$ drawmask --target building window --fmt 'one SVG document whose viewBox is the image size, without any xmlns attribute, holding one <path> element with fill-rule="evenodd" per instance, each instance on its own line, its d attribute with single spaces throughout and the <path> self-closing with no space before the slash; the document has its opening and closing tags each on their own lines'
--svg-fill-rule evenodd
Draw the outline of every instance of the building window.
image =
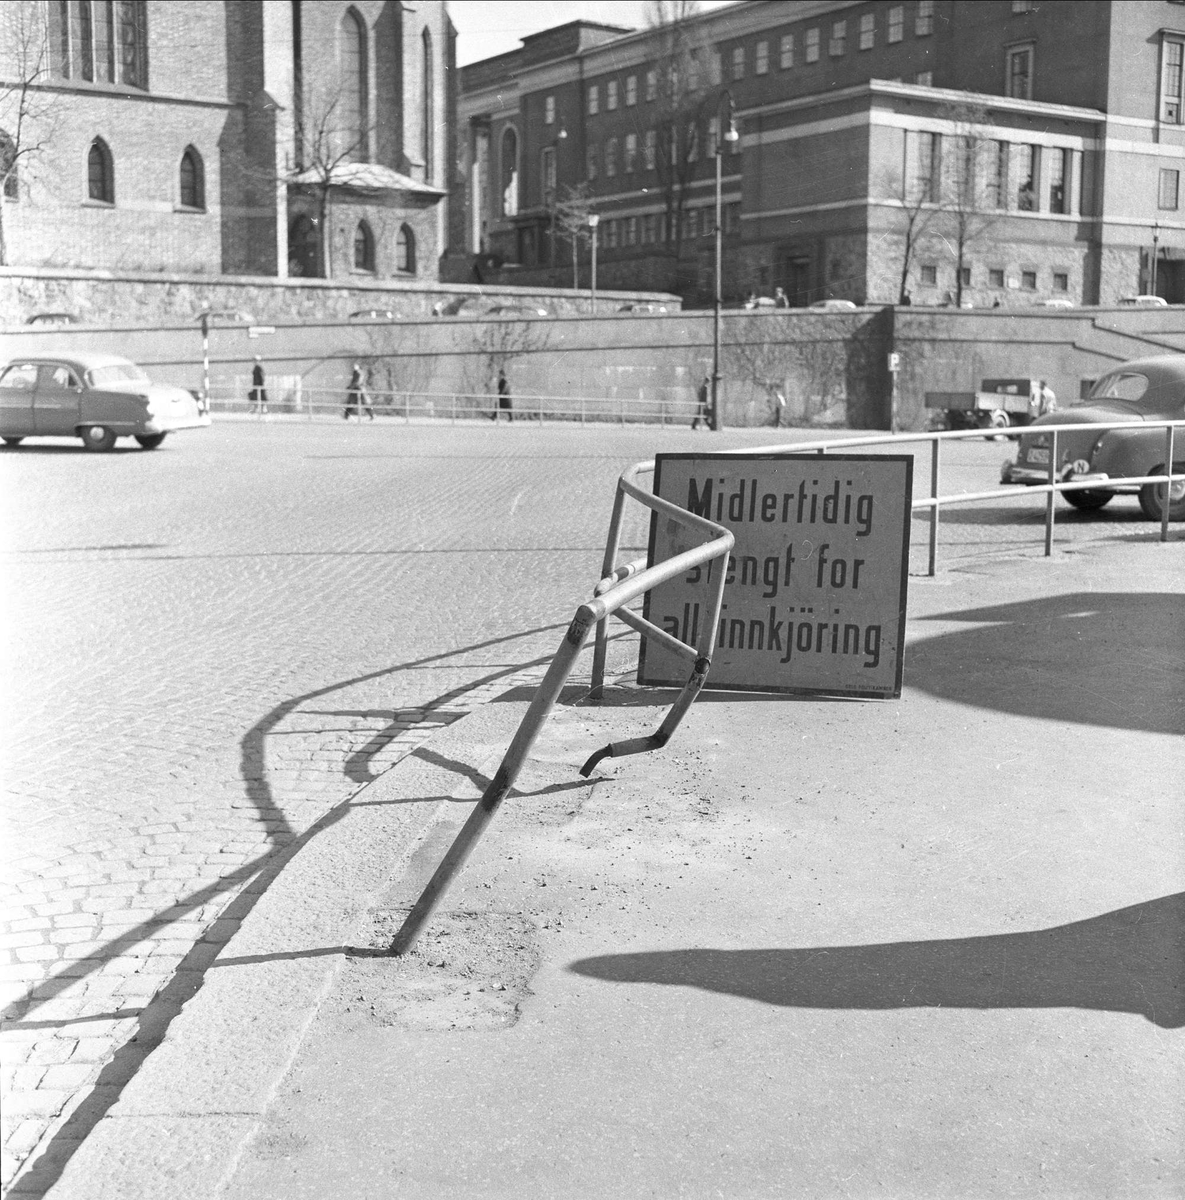
<svg viewBox="0 0 1185 1200">
<path fill-rule="evenodd" d="M 636 134 L 630 133 L 625 137 L 623 167 L 625 173 L 633 173 L 636 167 L 638 140 Z"/>
<path fill-rule="evenodd" d="M 1179 193 L 1180 171 L 1176 169 L 1161 169 L 1159 175 L 1158 208 L 1166 210 L 1177 210 L 1179 206 Z"/>
<path fill-rule="evenodd" d="M 556 113 L 555 97 L 549 94 L 545 99 L 544 124 L 549 125 L 554 124 Z"/>
<path fill-rule="evenodd" d="M 924 202 L 936 202 L 938 198 L 942 158 L 941 135 L 922 131 L 918 136 L 918 198 Z"/>
<path fill-rule="evenodd" d="M 1036 181 L 1039 167 L 1039 148 L 1032 145 L 1021 145 L 1019 149 L 1019 161 L 1017 199 L 1017 210 L 1022 211 L 1036 211 L 1037 207 Z"/>
<path fill-rule="evenodd" d="M 860 16 L 858 48 L 862 51 L 873 49 L 875 41 L 875 14 L 870 12 Z"/>
<path fill-rule="evenodd" d="M 606 107 L 607 111 L 613 111 L 617 109 L 618 105 L 618 85 L 616 80 L 609 80 L 606 86 Z"/>
<path fill-rule="evenodd" d="M 897 43 L 903 41 L 904 21 L 904 8 L 901 4 L 888 8 L 887 43 Z"/>
<path fill-rule="evenodd" d="M 1068 150 L 1056 148 L 1049 150 L 1049 209 L 1051 213 L 1063 214 L 1068 211 L 1066 182 Z"/>
<path fill-rule="evenodd" d="M 1160 118 L 1164 123 L 1181 124 L 1183 107 L 1182 103 L 1183 63 L 1185 63 L 1185 41 L 1169 38 L 1165 38 L 1162 49 L 1161 94 Z"/>
<path fill-rule="evenodd" d="M 606 177 L 613 177 L 617 175 L 618 138 L 610 138 L 606 143 L 604 159 L 604 167 Z"/>
<path fill-rule="evenodd" d="M 367 136 L 367 40 L 365 26 L 359 14 L 352 7 L 344 13 L 338 28 L 338 44 L 340 83 L 340 99 L 335 122 L 340 130 L 340 143 L 336 152 L 353 161 L 365 161 Z"/>
<path fill-rule="evenodd" d="M 594 84 L 589 86 L 587 97 L 587 110 L 589 115 L 596 115 L 599 111 L 599 86 Z"/>
<path fill-rule="evenodd" d="M 713 51 L 709 59 L 710 69 L 710 81 L 713 86 L 719 86 L 723 80 L 723 63 L 721 51 Z"/>
<path fill-rule="evenodd" d="M 986 196 L 989 207 L 998 210 L 1005 209 L 1007 204 L 1009 144 L 1005 142 L 996 142 L 993 150 L 990 142 L 984 152 L 988 174 L 986 185 Z"/>
<path fill-rule="evenodd" d="M 937 265 L 927 264 L 920 267 L 920 278 L 923 285 L 937 285 Z"/>
<path fill-rule="evenodd" d="M 1007 53 L 1007 66 L 1006 93 L 1010 98 L 1032 99 L 1032 79 L 1033 49 L 1032 45 L 1010 48 Z"/>
<path fill-rule="evenodd" d="M 415 274 L 416 266 L 415 236 L 411 228 L 406 224 L 402 224 L 399 230 L 396 241 L 396 268 L 400 273 Z"/>
<path fill-rule="evenodd" d="M 932 34 L 933 28 L 934 5 L 933 0 L 918 0 L 917 8 L 915 16 L 915 36 L 921 37 Z"/>
<path fill-rule="evenodd" d="M 142 89 L 147 89 L 147 9 L 145 0 L 101 0 L 56 0 L 46 5 L 49 69 L 53 75 L 81 80 L 123 84 Z"/>
<path fill-rule="evenodd" d="M 988 273 L 989 275 L 989 285 L 993 288 L 1003 288 L 1005 285 L 1005 271 L 1001 268 L 991 268 Z"/>
<path fill-rule="evenodd" d="M 1022 270 L 1021 275 L 1021 285 L 1023 289 L 1030 290 L 1035 290 L 1037 286 L 1037 274 L 1036 270 Z"/>
<path fill-rule="evenodd" d="M 518 135 L 514 127 L 507 127 L 502 134 L 501 143 L 501 212 L 503 216 L 513 217 L 518 213 L 519 203 Z"/>
<path fill-rule="evenodd" d="M 371 229 L 366 221 L 361 221 L 357 226 L 354 237 L 354 268 L 359 271 L 374 272 L 375 268 L 375 254 L 374 239 Z"/>
<path fill-rule="evenodd" d="M 793 67 L 794 53 L 794 35 L 790 34 L 786 34 L 781 37 L 780 42 L 780 57 L 779 59 L 780 69 L 790 69 Z"/>
<path fill-rule="evenodd" d="M 641 235 L 642 244 L 654 244 L 656 240 L 657 219 L 656 214 L 647 214 L 642 218 Z"/>
<path fill-rule="evenodd" d="M 87 161 L 88 183 L 88 197 L 91 201 L 112 205 L 115 201 L 113 161 L 108 145 L 100 138 L 95 138 L 90 147 Z"/>
<path fill-rule="evenodd" d="M 626 106 L 635 106 L 637 102 L 637 75 L 631 75 L 626 78 L 625 85 L 625 102 Z"/>
<path fill-rule="evenodd" d="M 184 152 L 180 163 L 179 180 L 179 202 L 184 209 L 205 210 L 204 173 L 201 157 L 191 145 Z"/>
<path fill-rule="evenodd" d="M 657 71 L 652 69 L 646 72 L 646 87 L 645 98 L 647 102 L 652 102 L 656 99 L 657 93 Z"/>
<path fill-rule="evenodd" d="M 698 52 L 694 50 L 689 54 L 687 71 L 688 75 L 688 91 L 693 92 L 698 91 L 700 86 L 700 66 Z"/>
<path fill-rule="evenodd" d="M 743 45 L 734 47 L 732 54 L 732 76 L 733 80 L 739 80 L 744 78 L 745 70 L 745 49 Z"/>
<path fill-rule="evenodd" d="M 422 110 L 421 153 L 424 164 L 424 180 L 431 181 L 435 176 L 434 152 L 435 148 L 435 97 L 433 43 L 430 31 L 425 26 L 421 35 L 421 102 Z"/>
<path fill-rule="evenodd" d="M 115 6 L 115 34 L 118 47 L 118 82 L 141 89 L 146 89 L 148 85 L 147 70 L 148 62 L 147 13 L 146 0 L 120 0 Z"/>
<path fill-rule="evenodd" d="M 643 155 L 646 169 L 651 170 L 655 169 L 657 157 L 657 135 L 655 130 L 651 129 L 645 133 Z"/>
<path fill-rule="evenodd" d="M 843 56 L 846 50 L 846 21 L 837 21 L 832 24 L 829 45 L 829 56 L 834 57 Z"/>
<path fill-rule="evenodd" d="M 1059 272 L 1055 271 L 1052 276 L 1052 289 L 1057 292 L 1067 292 L 1069 289 L 1069 276 L 1067 272 Z"/>
<path fill-rule="evenodd" d="M 615 220 L 610 220 L 605 223 L 606 236 L 605 240 L 607 249 L 615 249 L 618 244 L 618 222 Z"/>
<path fill-rule="evenodd" d="M 915 84 L 918 86 L 929 87 L 933 86 L 933 72 L 928 70 L 923 72 L 919 72 L 915 77 Z"/>
<path fill-rule="evenodd" d="M 595 181 L 598 175 L 598 155 L 596 143 L 590 143 L 587 148 L 586 153 L 586 176 L 589 181 Z"/>
<path fill-rule="evenodd" d="M 542 198 L 545 204 L 549 204 L 555 199 L 556 185 L 556 152 L 554 146 L 544 148 L 541 152 L 541 177 Z"/>
<path fill-rule="evenodd" d="M 820 33 L 818 28 L 813 28 L 806 31 L 805 38 L 805 61 L 808 63 L 814 63 L 819 61 L 820 49 Z"/>
<path fill-rule="evenodd" d="M 630 216 L 625 222 L 625 245 L 632 246 L 637 244 L 638 226 L 638 222 L 637 217 Z"/>
<path fill-rule="evenodd" d="M 970 286 L 972 282 L 972 268 L 965 266 L 960 269 L 960 277 L 961 285 L 965 287 Z"/>
<path fill-rule="evenodd" d="M 755 75 L 763 75 L 769 72 L 769 42 L 764 40 L 758 42 L 756 46 L 755 59 Z"/>
<path fill-rule="evenodd" d="M 17 167 L 16 147 L 11 137 L 4 131 L 0 129 L 0 191 L 6 199 L 16 201 L 19 197 L 19 179 Z"/>
</svg>

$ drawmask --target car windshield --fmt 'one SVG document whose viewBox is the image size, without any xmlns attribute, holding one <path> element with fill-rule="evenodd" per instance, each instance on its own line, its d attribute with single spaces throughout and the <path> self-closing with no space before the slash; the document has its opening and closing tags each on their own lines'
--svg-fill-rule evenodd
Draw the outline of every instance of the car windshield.
<svg viewBox="0 0 1185 1200">
<path fill-rule="evenodd" d="M 146 384 L 151 382 L 145 372 L 135 364 L 128 362 L 92 368 L 87 372 L 88 383 L 93 388 L 109 387 L 127 383 Z"/>
<path fill-rule="evenodd" d="M 1109 398 L 1133 401 L 1141 398 L 1147 390 L 1149 381 L 1146 375 L 1133 372 L 1115 374 L 1104 378 L 1095 387 L 1093 398 Z"/>
</svg>

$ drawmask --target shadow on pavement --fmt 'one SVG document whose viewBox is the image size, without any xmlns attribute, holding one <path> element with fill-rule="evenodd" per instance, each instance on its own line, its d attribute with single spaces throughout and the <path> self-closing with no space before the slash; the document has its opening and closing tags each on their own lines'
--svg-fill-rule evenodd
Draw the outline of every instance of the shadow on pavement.
<svg viewBox="0 0 1185 1200">
<path fill-rule="evenodd" d="M 1181 937 L 1185 926 L 1185 893 L 1178 893 L 1047 930 L 943 940 L 803 948 L 736 950 L 691 949 L 598 956 L 573 962 L 568 969 L 576 974 L 610 982 L 663 984 L 699 988 L 782 1006 L 828 1009 L 875 1010 L 920 1007 L 996 1009 L 1066 1007 L 1138 1014 L 1161 1027 L 1173 1029 L 1185 1026 L 1185 962 Z"/>
<path fill-rule="evenodd" d="M 1057 721 L 1160 733 L 1185 732 L 1185 675 L 1180 648 L 1185 644 L 1185 594 L 1080 592 L 1014 603 L 935 614 L 916 620 L 975 623 L 976 628 L 943 634 L 917 642 L 906 652 L 905 685 L 960 704 Z"/>
</svg>

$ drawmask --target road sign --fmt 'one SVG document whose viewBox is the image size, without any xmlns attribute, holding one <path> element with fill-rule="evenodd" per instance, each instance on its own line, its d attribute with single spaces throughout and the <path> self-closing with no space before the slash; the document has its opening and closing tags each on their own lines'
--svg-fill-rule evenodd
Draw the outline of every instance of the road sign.
<svg viewBox="0 0 1185 1200">
<path fill-rule="evenodd" d="M 781 692 L 786 691 L 887 698 L 901 695 L 912 487 L 913 456 L 669 454 L 657 456 L 654 493 L 728 527 L 735 535 L 707 687 Z M 722 568 L 715 562 L 653 589 L 646 599 L 645 618 L 684 642 L 694 643 L 702 617 L 703 573 Z M 644 638 L 638 680 L 647 685 L 682 685 L 687 670 L 674 654 Z M 648 552 L 652 564 L 696 544 L 687 530 L 654 515 Z"/>
</svg>

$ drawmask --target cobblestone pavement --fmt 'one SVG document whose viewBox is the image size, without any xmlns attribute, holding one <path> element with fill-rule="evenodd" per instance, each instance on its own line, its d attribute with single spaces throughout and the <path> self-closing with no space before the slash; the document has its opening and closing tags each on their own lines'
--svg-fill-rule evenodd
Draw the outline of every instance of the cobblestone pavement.
<svg viewBox="0 0 1185 1200">
<path fill-rule="evenodd" d="M 159 451 L 90 455 L 68 444 L 27 445 L 0 458 L 6 505 L 8 744 L 0 947 L 4 1112 L 3 1186 L 13 1195 L 40 1195 L 155 1044 L 284 855 L 324 815 L 451 721 L 549 661 L 575 606 L 596 581 L 615 477 L 625 465 L 656 451 L 773 442 L 772 431 L 731 431 L 711 440 L 686 430 L 489 426 L 316 426 L 279 422 L 221 422 L 208 431 L 174 437 Z M 1038 551 L 1040 506 L 1031 502 L 953 519 L 942 534 L 952 556 Z M 970 443 L 952 454 L 945 487 L 992 484 L 1001 449 Z M 1063 525 L 1063 537 L 1149 536 L 1133 511 L 1116 509 L 1105 518 Z M 639 517 L 626 541 L 643 546 L 646 526 Z"/>
</svg>

